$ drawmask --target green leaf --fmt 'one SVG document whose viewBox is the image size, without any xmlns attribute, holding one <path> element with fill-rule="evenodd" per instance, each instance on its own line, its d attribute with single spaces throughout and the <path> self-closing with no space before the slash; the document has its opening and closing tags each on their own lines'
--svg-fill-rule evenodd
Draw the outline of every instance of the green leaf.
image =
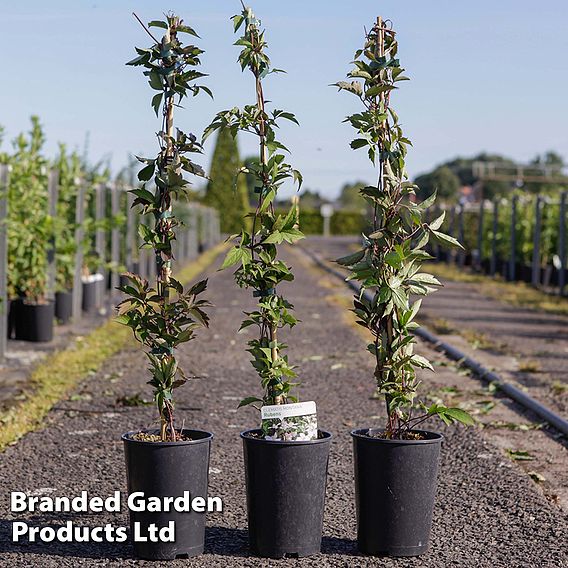
<svg viewBox="0 0 568 568">
<path fill-rule="evenodd" d="M 168 26 L 166 22 L 157 20 L 153 20 L 148 23 L 148 27 L 156 27 L 164 29 L 168 29 Z"/>
<path fill-rule="evenodd" d="M 127 62 L 125 65 L 132 66 L 140 65 L 148 61 L 150 57 L 151 56 L 147 53 L 143 53 L 145 54 L 140 55 L 133 59 Z"/>
<path fill-rule="evenodd" d="M 408 321 L 412 321 L 415 318 L 419 311 L 422 304 L 422 299 L 417 299 L 414 303 L 411 309 L 411 313 L 409 318 Z"/>
<path fill-rule="evenodd" d="M 238 408 L 239 408 L 252 404 L 256 402 L 262 402 L 262 399 L 260 399 L 256 397 L 250 396 L 252 397 L 247 397 L 240 402 L 238 406 Z"/>
<path fill-rule="evenodd" d="M 154 201 L 154 195 L 149 191 L 145 189 L 141 188 L 135 188 L 137 189 L 129 190 L 129 193 L 131 193 L 142 200 L 146 202 L 151 203 Z"/>
<path fill-rule="evenodd" d="M 145 243 L 150 243 L 154 242 L 155 233 L 154 232 L 151 228 L 143 224 L 139 224 L 138 227 L 138 233 L 139 235 Z"/>
<path fill-rule="evenodd" d="M 159 116 L 159 112 L 163 94 L 162 92 L 155 94 L 153 98 L 152 99 L 151 105 L 153 108 L 155 112 L 156 116 Z"/>
<path fill-rule="evenodd" d="M 190 27 L 186 25 L 182 25 L 177 27 L 176 31 L 180 33 L 185 33 L 193 36 L 199 38 L 200 36 Z"/>
<path fill-rule="evenodd" d="M 398 308 L 403 310 L 407 309 L 408 305 L 408 299 L 406 295 L 400 288 L 394 289 L 390 288 L 392 293 L 391 296 L 395 304 Z"/>
<path fill-rule="evenodd" d="M 289 243 L 293 243 L 306 237 L 300 230 L 293 228 L 288 229 L 280 231 L 282 236 L 284 240 Z"/>
<path fill-rule="evenodd" d="M 453 237 L 444 233 L 434 230 L 430 230 L 431 234 L 435 241 L 436 241 L 440 244 L 445 246 L 459 248 L 465 250 L 463 246 Z"/>
<path fill-rule="evenodd" d="M 300 190 L 303 183 L 303 177 L 300 171 L 295 169 L 292 171 L 293 175 L 294 182 L 298 184 L 298 191 Z"/>
<path fill-rule="evenodd" d="M 153 177 L 155 169 L 155 167 L 154 163 L 152 163 L 142 168 L 138 173 L 138 179 L 141 181 L 148 181 Z"/>
<path fill-rule="evenodd" d="M 130 323 L 131 319 L 130 315 L 126 314 L 125 314 L 114 317 L 114 321 L 116 322 L 123 325 L 127 325 Z"/>
<path fill-rule="evenodd" d="M 415 282 L 419 282 L 427 285 L 442 286 L 440 282 L 437 278 L 430 274 L 426 273 L 418 273 L 413 275 L 410 279 Z"/>
<path fill-rule="evenodd" d="M 233 21 L 234 28 L 234 32 L 235 32 L 239 29 L 243 22 L 245 18 L 241 15 L 236 15 L 231 18 Z"/>
<path fill-rule="evenodd" d="M 414 354 L 411 359 L 411 363 L 416 366 L 420 368 L 428 369 L 433 371 L 434 370 L 430 362 L 424 357 L 417 354 Z"/>
<path fill-rule="evenodd" d="M 372 87 L 365 91 L 365 94 L 367 98 L 371 98 L 381 93 L 390 91 L 397 88 L 393 85 L 383 84 L 384 85 L 379 85 Z"/>
<path fill-rule="evenodd" d="M 354 253 L 340 258 L 335 261 L 338 264 L 345 266 L 353 266 L 364 258 L 366 252 L 364 249 Z"/>
<path fill-rule="evenodd" d="M 274 232 L 268 235 L 263 241 L 263 243 L 268 244 L 278 244 L 282 243 L 283 239 L 283 235 L 278 231 L 274 231 Z"/>
<path fill-rule="evenodd" d="M 391 251 L 385 255 L 384 259 L 386 263 L 393 267 L 396 267 L 400 265 L 401 261 L 402 260 L 400 254 L 395 251 Z"/>
<path fill-rule="evenodd" d="M 423 211 L 427 209 L 434 204 L 437 196 L 437 191 L 435 190 L 430 196 L 419 204 L 418 205 L 419 208 Z"/>
<path fill-rule="evenodd" d="M 200 281 L 195 284 L 188 290 L 188 294 L 197 296 L 207 289 L 208 280 L 206 279 Z"/>
<path fill-rule="evenodd" d="M 429 224 L 429 228 L 432 230 L 438 230 L 442 225 L 446 214 L 445 210 L 442 214 L 430 223 Z"/>
<path fill-rule="evenodd" d="M 459 408 L 452 407 L 446 409 L 444 413 L 449 416 L 454 420 L 461 423 L 466 425 L 471 426 L 475 425 L 475 421 L 473 417 L 469 413 L 464 410 Z"/>
<path fill-rule="evenodd" d="M 350 143 L 350 147 L 353 149 L 358 149 L 362 147 L 366 146 L 369 144 L 368 140 L 359 138 L 360 139 L 355 139 Z"/>
<path fill-rule="evenodd" d="M 234 265 L 242 261 L 243 257 L 243 249 L 239 247 L 232 247 L 227 254 L 221 266 L 220 271 Z"/>
<path fill-rule="evenodd" d="M 162 91 L 164 87 L 164 85 L 162 79 L 158 73 L 153 71 L 151 72 L 150 72 L 148 76 L 150 85 L 153 89 Z"/>
</svg>

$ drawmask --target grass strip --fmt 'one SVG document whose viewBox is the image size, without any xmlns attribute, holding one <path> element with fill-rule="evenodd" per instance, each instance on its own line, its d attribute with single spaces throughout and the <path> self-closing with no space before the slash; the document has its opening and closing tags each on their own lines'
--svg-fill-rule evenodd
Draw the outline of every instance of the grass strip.
<svg viewBox="0 0 568 568">
<path fill-rule="evenodd" d="M 71 346 L 47 357 L 31 372 L 29 387 L 31 394 L 23 401 L 8 410 L 0 420 L 0 452 L 29 432 L 37 430 L 41 427 L 43 420 L 52 407 L 69 393 L 73 388 L 90 374 L 96 372 L 107 359 L 120 351 L 133 341 L 130 329 L 117 323 L 111 318 Z M 184 283 L 191 281 L 211 265 L 227 245 L 223 243 L 208 250 L 181 270 L 177 275 L 177 279 Z"/>
</svg>

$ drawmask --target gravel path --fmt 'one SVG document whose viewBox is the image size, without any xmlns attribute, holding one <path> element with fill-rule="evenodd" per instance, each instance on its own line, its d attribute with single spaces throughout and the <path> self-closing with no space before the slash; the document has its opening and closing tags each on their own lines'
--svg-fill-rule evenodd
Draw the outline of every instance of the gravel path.
<svg viewBox="0 0 568 568">
<path fill-rule="evenodd" d="M 424 321 L 434 332 L 442 333 L 436 329 L 437 322 L 450 328 L 443 333 L 461 333 L 475 348 L 478 343 L 489 348 L 477 354 L 476 359 L 487 358 L 488 366 L 502 375 L 507 381 L 516 383 L 527 389 L 530 395 L 563 416 L 568 415 L 568 317 L 519 307 L 486 296 L 478 291 L 476 284 L 444 280 L 444 287 L 425 299 L 421 313 Z M 357 242 L 354 237 L 336 237 L 329 239 L 313 237 L 309 239 L 311 247 L 325 259 L 334 259 L 347 254 Z"/>
<path fill-rule="evenodd" d="M 356 553 L 350 428 L 380 422 L 381 405 L 371 398 L 371 358 L 366 355 L 361 337 L 345 323 L 344 310 L 329 302 L 329 290 L 319 284 L 319 274 L 308 268 L 298 254 L 288 250 L 286 256 L 296 269 L 297 281 L 285 289 L 303 323 L 290 336 L 290 359 L 301 366 L 302 400 L 316 399 L 320 426 L 335 434 L 330 461 L 322 555 L 300 560 L 269 561 L 248 556 L 242 454 L 239 431 L 257 424 L 258 416 L 254 409 L 234 410 L 241 396 L 258 393 L 256 379 L 244 350 L 247 334 L 235 335 L 243 309 L 253 305 L 248 293 L 235 289 L 229 272 L 211 274 L 209 296 L 216 306 L 212 311 L 212 327 L 181 352 L 181 365 L 206 377 L 178 391 L 178 416 L 184 417 L 186 426 L 207 429 L 215 433 L 211 462 L 210 493 L 223 498 L 225 511 L 209 515 L 206 554 L 189 562 L 147 563 L 132 559 L 130 546 L 109 543 L 12 545 L 11 522 L 17 518 L 38 525 L 61 525 L 71 518 L 77 525 L 127 525 L 127 513 L 88 515 L 16 515 L 9 512 L 8 492 L 19 490 L 48 494 L 73 496 L 84 490 L 104 497 L 124 487 L 124 468 L 120 433 L 153 423 L 153 407 L 124 408 L 116 404 L 117 398 L 139 394 L 148 397 L 146 361 L 136 347 L 111 358 L 101 371 L 85 382 L 71 399 L 62 402 L 47 418 L 45 430 L 28 435 L 0 456 L 0 567 L 112 566 L 125 565 L 178 566 L 357 566 L 515 568 L 568 566 L 566 551 L 567 520 L 535 490 L 531 481 L 508 462 L 473 429 L 447 428 L 430 553 L 413 559 L 380 559 L 363 557 Z"/>
</svg>

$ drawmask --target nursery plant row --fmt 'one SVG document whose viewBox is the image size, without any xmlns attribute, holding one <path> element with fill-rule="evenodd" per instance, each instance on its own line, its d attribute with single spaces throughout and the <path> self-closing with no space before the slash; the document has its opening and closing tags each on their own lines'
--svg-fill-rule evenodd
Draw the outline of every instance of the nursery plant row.
<svg viewBox="0 0 568 568">
<path fill-rule="evenodd" d="M 566 234 L 567 192 L 559 192 L 557 196 L 528 194 L 519 192 L 508 198 L 499 198 L 491 202 L 485 201 L 477 205 L 456 206 L 446 209 L 445 230 L 457 238 L 464 246 L 464 251 L 452 252 L 439 247 L 435 252 L 437 259 L 444 261 L 454 261 L 461 265 L 472 265 L 490 275 L 500 275 L 510 281 L 524 281 L 537 286 L 554 287 L 563 295 L 568 276 L 566 264 Z"/>
<path fill-rule="evenodd" d="M 52 340 L 54 321 L 65 324 L 85 313 L 92 313 L 104 307 L 105 301 L 119 284 L 122 272 L 134 270 L 145 276 L 155 273 L 155 259 L 147 248 L 140 248 L 143 239 L 138 233 L 145 220 L 131 207 L 134 197 L 127 192 L 130 186 L 123 173 L 112 179 L 107 169 L 87 166 L 76 152 L 69 153 L 62 144 L 55 160 L 48 159 L 43 152 L 44 134 L 37 117 L 32 117 L 32 130 L 15 138 L 12 152 L 0 154 L 1 225 L 0 234 L 0 295 L 3 306 L 2 330 L 3 346 L 5 351 L 5 337 L 42 343 Z M 178 204 L 183 223 L 176 242 L 176 253 L 180 261 L 195 257 L 198 252 L 216 242 L 220 238 L 216 212 L 199 204 Z"/>
</svg>

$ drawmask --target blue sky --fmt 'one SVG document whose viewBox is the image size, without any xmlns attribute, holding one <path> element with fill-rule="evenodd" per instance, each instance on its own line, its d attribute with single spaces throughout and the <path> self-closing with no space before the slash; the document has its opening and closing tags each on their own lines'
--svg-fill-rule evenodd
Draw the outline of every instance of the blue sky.
<svg viewBox="0 0 568 568">
<path fill-rule="evenodd" d="M 568 3 L 564 0 L 543 0 L 537 4 L 524 0 L 460 2 L 448 0 L 359 0 L 351 2 L 335 0 L 256 0 L 252 6 L 266 28 L 272 62 L 289 73 L 267 79 L 265 92 L 277 107 L 295 112 L 302 125 L 282 128 L 282 141 L 293 151 L 292 163 L 304 173 L 306 186 L 334 197 L 344 182 L 376 177 L 363 152 L 350 151 L 351 130 L 341 119 L 357 108 L 350 96 L 327 86 L 345 76 L 354 52 L 362 42 L 363 26 L 370 26 L 378 14 L 394 21 L 400 44 L 400 59 L 412 81 L 403 83 L 392 100 L 407 134 L 415 142 L 408 159 L 409 174 L 415 175 L 457 155 L 470 155 L 483 150 L 502 153 L 523 162 L 551 148 L 568 158 L 568 114 L 565 109 L 568 92 Z M 7 141 L 29 126 L 29 115 L 38 113 L 47 131 L 47 152 L 54 154 L 58 140 L 82 150 L 86 132 L 90 133 L 90 156 L 93 161 L 109 154 L 115 170 L 125 163 L 130 153 L 153 154 L 158 123 L 149 104 L 152 93 L 138 69 L 123 66 L 134 55 L 133 46 L 146 46 L 150 40 L 131 14 L 134 9 L 144 21 L 159 18 L 166 9 L 176 11 L 201 34 L 200 46 L 207 51 L 201 60 L 216 99 L 210 102 L 205 95 L 194 100 L 177 116 L 180 128 L 199 134 L 216 111 L 253 101 L 254 91 L 250 75 L 241 73 L 229 17 L 240 10 L 238 0 L 152 0 L 3 0 L 0 12 L 3 76 L 0 98 L 0 124 L 5 127 Z M 255 152 L 254 139 L 240 139 L 241 155 Z M 209 164 L 213 140 L 207 143 L 203 164 Z"/>
</svg>

